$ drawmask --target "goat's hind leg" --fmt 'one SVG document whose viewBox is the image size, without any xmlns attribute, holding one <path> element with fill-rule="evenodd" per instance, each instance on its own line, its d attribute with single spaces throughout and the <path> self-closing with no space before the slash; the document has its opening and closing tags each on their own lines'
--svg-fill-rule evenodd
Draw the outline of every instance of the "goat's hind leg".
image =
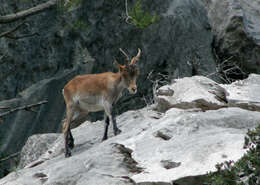
<svg viewBox="0 0 260 185">
<path fill-rule="evenodd" d="M 65 151 L 65 157 L 70 157 L 71 155 L 71 148 L 73 148 L 74 144 L 74 140 L 72 135 L 71 133 L 70 126 L 72 119 L 73 116 L 75 111 L 73 106 L 68 106 L 67 109 L 66 121 L 64 127 L 64 135 Z"/>
<path fill-rule="evenodd" d="M 78 108 L 77 107 L 77 111 L 75 111 L 73 118 L 71 122 L 69 130 L 69 134 L 68 145 L 70 149 L 73 149 L 74 147 L 74 139 L 72 135 L 71 129 L 75 128 L 77 127 L 85 121 L 88 114 L 88 111 L 84 111 Z"/>
<path fill-rule="evenodd" d="M 74 147 L 74 139 L 71 132 L 71 128 L 69 128 L 69 132 L 68 141 L 68 147 L 72 150 Z"/>
<path fill-rule="evenodd" d="M 102 140 L 103 141 L 107 139 L 108 137 L 108 131 L 109 125 L 110 123 L 109 118 L 106 114 L 105 112 L 104 114 L 104 120 L 105 124 L 104 133 Z"/>
</svg>

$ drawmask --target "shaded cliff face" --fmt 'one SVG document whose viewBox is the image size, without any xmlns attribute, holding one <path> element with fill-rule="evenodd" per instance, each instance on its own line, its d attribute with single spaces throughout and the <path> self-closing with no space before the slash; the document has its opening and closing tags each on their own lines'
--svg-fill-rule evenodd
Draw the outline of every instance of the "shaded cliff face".
<svg viewBox="0 0 260 185">
<path fill-rule="evenodd" d="M 17 36 L 28 35 L 28 34 L 37 33 L 38 35 L 26 38 L 16 40 L 5 38 L 0 38 L 0 53 L 3 57 L 1 61 L 0 74 L 1 89 L 0 90 L 0 100 L 13 98 L 17 96 L 17 94 L 26 88 L 39 81 L 53 76 L 58 73 L 62 73 L 65 69 L 69 69 L 73 67 L 73 57 L 78 47 L 84 47 L 80 44 L 78 39 L 76 40 L 71 37 L 69 32 L 67 32 L 62 36 L 57 33 L 62 28 L 56 9 L 52 9 L 27 19 L 25 24 L 13 35 Z M 1 0 L 0 14 L 4 15 L 22 10 L 36 5 L 45 1 L 9 1 Z M 6 31 L 16 26 L 16 22 L 11 24 L 2 24 L 0 28 L 1 32 Z"/>
<path fill-rule="evenodd" d="M 237 64 L 247 73 L 260 73 L 260 11 L 259 13 L 260 6 L 260 2 L 257 0 L 212 0 L 208 1 L 202 0 L 204 2 L 205 6 L 208 11 L 208 15 L 212 28 L 213 33 L 215 36 L 215 40 L 213 46 L 216 50 L 221 62 L 231 57 L 233 58 L 228 62 Z M 240 78 L 245 76 L 241 75 L 240 74 Z"/>
<path fill-rule="evenodd" d="M 160 16 L 159 20 L 147 28 L 141 30 L 132 25 L 126 24 L 122 16 L 125 12 L 125 6 L 124 1 L 85 1 L 81 10 L 83 19 L 88 21 L 90 26 L 87 38 L 87 47 L 92 55 L 96 60 L 94 67 L 94 71 L 101 72 L 103 68 L 111 69 L 112 59 L 115 57 L 121 57 L 118 49 L 120 47 L 126 50 L 131 56 L 136 55 L 137 48 L 142 48 L 142 56 L 139 63 L 141 74 L 138 80 L 138 93 L 133 96 L 124 96 L 119 103 L 119 110 L 124 111 L 130 109 L 139 108 L 144 105 L 143 96 L 152 95 L 152 83 L 147 79 L 148 73 L 153 72 L 153 78 L 159 77 L 159 73 L 169 76 L 169 79 L 199 74 L 206 75 L 215 70 L 215 66 L 211 51 L 211 45 L 213 37 L 210 30 L 206 12 L 200 1 L 193 1 L 187 0 L 177 1 L 162 0 L 160 1 L 142 1 L 143 8 L 152 14 L 156 14 Z M 132 4 L 128 5 L 131 7 L 134 1 L 130 1 Z"/>
<path fill-rule="evenodd" d="M 132 56 L 136 54 L 138 47 L 142 49 L 143 53 L 140 63 L 141 72 L 141 76 L 138 81 L 139 87 L 139 92 L 135 97 L 131 97 L 131 103 L 129 103 L 130 97 L 127 97 L 122 100 L 120 110 L 143 106 L 144 102 L 140 101 L 140 97 L 151 93 L 151 84 L 146 78 L 149 72 L 154 71 L 155 75 L 159 72 L 174 77 L 191 76 L 194 71 L 199 74 L 207 74 L 215 70 L 214 60 L 211 54 L 210 45 L 212 41 L 212 37 L 207 19 L 206 12 L 199 1 L 192 1 L 188 0 L 182 1 L 142 1 L 143 8 L 152 14 L 156 14 L 160 16 L 159 21 L 149 27 L 142 30 L 137 28 L 133 25 L 126 24 L 122 16 L 125 14 L 125 5 L 123 1 L 117 1 L 92 0 L 83 2 L 82 6 L 68 12 L 64 15 L 55 8 L 42 13 L 27 19 L 28 23 L 23 26 L 17 33 L 19 35 L 34 33 L 39 33 L 39 36 L 35 36 L 18 40 L 14 40 L 3 38 L 0 41 L 0 45 L 4 63 L 1 66 L 2 74 L 1 79 L 3 86 L 0 91 L 0 99 L 7 99 L 15 97 L 20 91 L 39 81 L 53 76 L 73 67 L 79 61 L 78 56 L 83 55 L 82 48 L 86 47 L 89 51 L 91 56 L 96 60 L 93 68 L 87 70 L 92 73 L 115 70 L 112 65 L 114 57 L 122 61 L 118 48 L 122 47 Z M 42 1 L 20 1 L 8 2 L 1 0 L 3 5 L 0 11 L 1 14 L 6 14 L 34 6 Z M 87 25 L 85 29 L 75 29 L 75 24 L 76 20 L 84 21 Z M 0 30 L 5 30 L 13 26 L 11 25 L 3 25 Z M 135 1 L 130 1 L 129 4 L 130 9 Z M 196 62 L 193 67 L 191 62 Z"/>
</svg>

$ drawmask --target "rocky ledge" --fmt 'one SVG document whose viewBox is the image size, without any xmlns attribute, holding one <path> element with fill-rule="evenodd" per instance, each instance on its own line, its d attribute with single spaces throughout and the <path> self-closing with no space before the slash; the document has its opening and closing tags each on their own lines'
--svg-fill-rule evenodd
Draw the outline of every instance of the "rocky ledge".
<svg viewBox="0 0 260 185">
<path fill-rule="evenodd" d="M 126 185 L 130 184 L 149 185 L 155 184 L 159 185 L 176 184 L 180 185 L 191 184 L 203 184 L 203 175 L 210 171 L 215 171 L 215 165 L 226 160 L 237 160 L 242 157 L 245 152 L 243 148 L 244 138 L 247 130 L 255 127 L 260 124 L 259 97 L 256 96 L 259 88 L 260 75 L 250 75 L 248 79 L 228 85 L 220 85 L 204 77 L 198 76 L 176 80 L 173 84 L 157 89 L 157 104 L 134 111 L 129 111 L 117 117 L 118 124 L 122 130 L 121 134 L 114 137 L 111 130 L 108 141 L 101 142 L 103 130 L 103 122 L 99 121 L 92 123 L 87 121 L 72 131 L 76 142 L 71 158 L 64 158 L 64 149 L 63 136 L 59 134 L 43 134 L 30 137 L 23 149 L 19 169 L 0 180 L 0 185 L 19 185 L 23 184 L 30 185 L 83 185 L 87 184 L 94 185 Z M 183 82 L 188 87 L 180 86 Z M 177 93 L 182 90 L 186 92 Z M 235 97 L 235 93 L 240 94 Z"/>
</svg>

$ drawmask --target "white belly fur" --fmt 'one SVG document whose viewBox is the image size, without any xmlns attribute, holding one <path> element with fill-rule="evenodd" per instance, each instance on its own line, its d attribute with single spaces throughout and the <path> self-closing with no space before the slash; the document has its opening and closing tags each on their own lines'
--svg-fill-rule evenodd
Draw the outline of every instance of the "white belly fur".
<svg viewBox="0 0 260 185">
<path fill-rule="evenodd" d="M 79 106 L 82 110 L 85 110 L 89 112 L 95 112 L 104 110 L 104 101 L 102 96 L 90 96 L 82 98 L 79 96 L 75 96 L 73 99 L 74 102 L 78 102 Z"/>
</svg>

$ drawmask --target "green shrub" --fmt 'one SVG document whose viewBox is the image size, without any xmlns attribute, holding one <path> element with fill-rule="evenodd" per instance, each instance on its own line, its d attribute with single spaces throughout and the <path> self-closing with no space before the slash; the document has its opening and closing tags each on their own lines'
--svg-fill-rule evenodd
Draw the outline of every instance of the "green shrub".
<svg viewBox="0 0 260 185">
<path fill-rule="evenodd" d="M 233 161 L 227 161 L 223 163 L 219 164 L 216 165 L 217 171 L 217 172 L 207 174 L 209 179 L 208 182 L 203 183 L 206 185 L 259 185 L 260 183 L 260 125 L 259 125 L 253 130 L 249 130 L 246 137 L 245 138 L 244 148 L 247 149 L 247 153 L 238 161 L 234 163 Z"/>
<path fill-rule="evenodd" d="M 88 26 L 87 22 L 83 20 L 75 20 L 77 21 L 73 21 L 73 23 L 72 23 L 74 27 L 74 29 L 84 31 L 82 30 L 87 30 Z"/>
<path fill-rule="evenodd" d="M 82 0 L 70 0 L 69 3 L 68 2 L 65 6 L 65 0 L 58 0 L 57 3 L 57 9 L 58 13 L 63 14 L 77 6 L 78 6 L 84 1 Z"/>
<path fill-rule="evenodd" d="M 132 23 L 138 27 L 138 28 L 143 29 L 154 23 L 159 20 L 159 16 L 155 15 L 153 16 L 149 13 L 144 11 L 142 8 L 141 0 L 137 0 L 132 9 L 130 10 L 129 15 L 130 16 L 132 17 Z"/>
</svg>

